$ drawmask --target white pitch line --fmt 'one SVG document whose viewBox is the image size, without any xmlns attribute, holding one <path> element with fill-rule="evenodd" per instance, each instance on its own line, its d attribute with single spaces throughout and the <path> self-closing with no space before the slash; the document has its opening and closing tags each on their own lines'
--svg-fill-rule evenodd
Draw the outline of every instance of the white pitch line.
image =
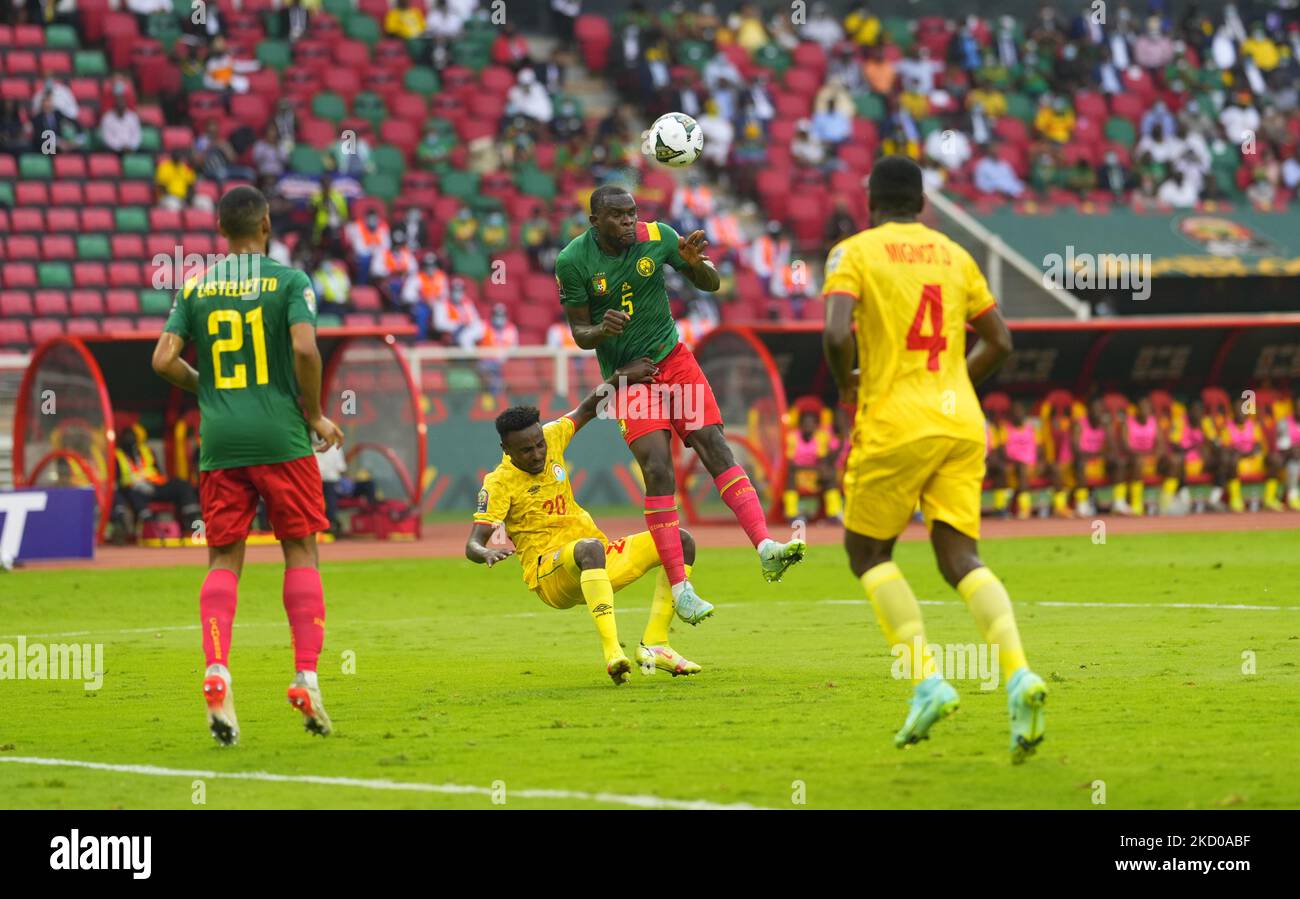
<svg viewBox="0 0 1300 899">
<path fill-rule="evenodd" d="M 493 796 L 494 790 L 488 787 L 450 783 L 438 784 L 310 775 L 288 775 L 265 772 L 224 772 L 166 768 L 150 765 L 115 764 L 53 758 L 0 756 L 0 762 L 53 767 L 68 767 L 156 777 L 178 777 L 306 784 L 407 792 Z M 703 800 L 682 800 L 649 795 L 632 795 L 603 792 L 595 793 L 557 789 L 507 789 L 506 796 L 528 799 L 556 799 L 608 803 L 640 808 L 688 810 L 756 810 L 764 808 L 741 802 L 727 804 Z"/>
<path fill-rule="evenodd" d="M 1027 601 L 1014 604 L 1058 608 L 1115 608 L 1138 609 L 1188 609 L 1266 611 L 1300 611 L 1300 606 L 1257 605 L 1253 604 L 1183 603 L 1140 603 L 1118 602 L 1076 601 Z M 869 605 L 868 599 L 850 599 L 848 600 L 820 600 L 818 604 L 841 605 Z M 964 605 L 961 601 L 918 600 L 919 605 L 943 606 L 948 605 Z"/>
</svg>

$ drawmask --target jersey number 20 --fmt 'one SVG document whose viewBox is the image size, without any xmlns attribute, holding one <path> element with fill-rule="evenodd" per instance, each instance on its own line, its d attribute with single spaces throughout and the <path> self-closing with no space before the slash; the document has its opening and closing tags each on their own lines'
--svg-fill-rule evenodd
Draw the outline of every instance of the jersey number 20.
<svg viewBox="0 0 1300 899">
<path fill-rule="evenodd" d="M 906 349 L 914 351 L 924 351 L 928 352 L 927 367 L 929 371 L 939 371 L 939 356 L 947 347 L 947 339 L 942 335 L 943 321 L 943 311 L 941 285 L 930 284 L 923 286 L 922 297 L 907 335 Z M 921 333 L 923 322 L 925 318 L 929 319 L 931 333 L 927 336 Z"/>
<path fill-rule="evenodd" d="M 233 364 L 231 375 L 223 375 L 221 357 L 223 353 L 240 351 L 243 347 L 244 322 L 248 324 L 253 343 L 256 385 L 266 385 L 269 380 L 262 307 L 257 307 L 241 316 L 239 311 L 232 309 L 220 309 L 212 311 L 208 318 L 208 334 L 214 336 L 221 333 L 221 326 L 224 322 L 230 325 L 230 336 L 215 340 L 212 345 L 212 357 L 215 387 L 219 389 L 239 389 L 247 386 L 247 366 L 242 363 Z"/>
</svg>

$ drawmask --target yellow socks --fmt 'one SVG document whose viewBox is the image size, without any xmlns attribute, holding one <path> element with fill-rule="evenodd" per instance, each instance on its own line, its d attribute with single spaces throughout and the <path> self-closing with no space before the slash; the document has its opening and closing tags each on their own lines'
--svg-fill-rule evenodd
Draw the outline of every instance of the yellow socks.
<svg viewBox="0 0 1300 899">
<path fill-rule="evenodd" d="M 1228 481 L 1227 490 L 1230 507 L 1237 512 L 1244 508 L 1241 482 L 1239 478 L 1233 478 Z"/>
<path fill-rule="evenodd" d="M 1003 683 L 1008 681 L 1013 673 L 1027 664 L 1008 594 L 1000 580 L 986 567 L 980 567 L 967 574 L 957 585 L 957 590 L 968 606 L 987 643 L 997 647 Z"/>
<path fill-rule="evenodd" d="M 1027 518 L 1031 516 L 1032 512 L 1032 498 L 1030 494 L 1022 491 L 1016 495 L 1016 507 L 1017 515 L 1023 518 Z"/>
<path fill-rule="evenodd" d="M 875 566 L 863 574 L 860 579 L 873 608 L 882 631 L 895 656 L 903 663 L 914 681 L 924 679 L 925 673 L 934 671 L 933 662 L 926 644 L 920 608 L 910 587 L 896 564 L 890 561 Z M 922 657 L 919 661 L 913 658 L 914 643 L 919 639 Z M 903 649 L 895 650 L 899 645 Z"/>
<path fill-rule="evenodd" d="M 838 488 L 830 488 L 823 493 L 824 508 L 826 516 L 832 518 L 840 518 L 843 513 L 843 498 L 842 494 Z"/>
<path fill-rule="evenodd" d="M 996 511 L 1002 511 L 1006 509 L 1009 503 L 1012 491 L 1007 488 L 997 488 L 994 492 L 994 507 Z"/>
<path fill-rule="evenodd" d="M 1053 510 L 1058 513 L 1064 513 L 1068 511 L 1069 503 L 1069 497 L 1067 491 L 1063 490 L 1054 492 L 1052 502 Z"/>
<path fill-rule="evenodd" d="M 1279 484 L 1277 478 L 1268 478 L 1265 484 L 1263 503 L 1270 506 L 1278 504 Z"/>
<path fill-rule="evenodd" d="M 1088 499 L 1089 491 L 1085 488 L 1076 488 L 1074 492 L 1075 504 L 1078 506 L 1084 504 Z"/>
<path fill-rule="evenodd" d="M 624 654 L 618 640 L 613 603 L 613 590 L 606 569 L 584 569 L 580 579 L 582 594 L 594 621 L 600 638 L 606 663 Z"/>
<path fill-rule="evenodd" d="M 1129 488 L 1129 496 L 1132 509 L 1135 515 L 1139 515 L 1143 514 L 1144 510 L 1143 500 L 1144 484 L 1141 480 L 1135 480 L 1130 483 Z"/>
<path fill-rule="evenodd" d="M 786 490 L 783 494 L 783 511 L 787 519 L 793 519 L 797 517 L 799 509 L 799 499 L 797 491 L 793 490 Z"/>
<path fill-rule="evenodd" d="M 649 617 L 642 641 L 646 646 L 663 645 L 669 642 L 669 628 L 674 612 L 674 601 L 666 575 L 661 566 L 658 574 Z M 684 570 L 688 580 L 692 570 L 692 565 L 685 565 Z"/>
<path fill-rule="evenodd" d="M 1179 479 L 1172 477 L 1168 477 L 1164 479 L 1162 486 L 1162 491 L 1165 497 L 1172 498 L 1177 494 L 1179 487 Z"/>
<path fill-rule="evenodd" d="M 1113 494 L 1115 502 L 1127 502 L 1128 490 L 1128 484 L 1121 482 L 1113 485 Z"/>
</svg>

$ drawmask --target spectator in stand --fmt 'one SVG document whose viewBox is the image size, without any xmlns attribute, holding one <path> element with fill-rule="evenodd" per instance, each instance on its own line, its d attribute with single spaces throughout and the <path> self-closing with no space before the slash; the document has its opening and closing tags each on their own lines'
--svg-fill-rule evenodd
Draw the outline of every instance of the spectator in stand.
<svg viewBox="0 0 1300 899">
<path fill-rule="evenodd" d="M 428 14 L 425 19 L 425 34 L 435 40 L 454 41 L 460 37 L 464 29 L 465 21 L 456 10 L 451 8 L 447 0 L 431 0 Z"/>
<path fill-rule="evenodd" d="M 546 347 L 553 349 L 560 349 L 579 352 L 581 351 L 573 337 L 571 329 L 568 323 L 566 314 L 562 311 L 557 313 L 556 320 L 548 327 L 546 335 Z"/>
<path fill-rule="evenodd" d="M 126 10 L 135 16 L 140 34 L 148 34 L 148 25 L 150 16 L 157 14 L 173 14 L 173 5 L 171 0 L 126 0 L 125 4 Z"/>
<path fill-rule="evenodd" d="M 980 76 L 976 76 L 974 80 L 974 87 L 966 94 L 966 106 L 969 111 L 978 106 L 989 119 L 997 119 L 1006 114 L 1007 108 L 1006 96 L 1003 92 L 994 88 Z"/>
<path fill-rule="evenodd" d="M 864 87 L 864 69 L 860 58 L 858 45 L 848 40 L 842 40 L 830 51 L 825 78 L 828 83 L 832 78 L 844 85 L 851 91 L 859 91 Z"/>
<path fill-rule="evenodd" d="M 842 195 L 835 195 L 833 209 L 828 219 L 823 238 L 823 244 L 828 249 L 841 241 L 855 234 L 859 229 L 848 207 L 848 199 Z"/>
<path fill-rule="evenodd" d="M 1278 186 L 1280 182 L 1280 171 L 1274 159 L 1272 166 L 1262 164 L 1255 167 L 1252 171 L 1251 181 L 1245 191 L 1246 198 L 1252 205 L 1258 209 L 1266 211 L 1273 209 L 1278 197 Z"/>
<path fill-rule="evenodd" d="M 1002 15 L 999 20 L 998 30 L 994 40 L 996 51 L 995 58 L 996 66 L 1006 71 L 1019 66 L 1019 46 L 1016 34 L 1016 19 L 1009 15 Z M 986 69 L 990 68 L 986 61 Z"/>
<path fill-rule="evenodd" d="M 752 193 L 754 186 L 757 172 L 766 165 L 768 158 L 767 142 L 765 138 L 762 124 L 756 118 L 748 117 L 743 120 L 739 130 L 739 138 L 733 150 L 729 172 L 733 179 L 735 187 L 743 193 Z"/>
<path fill-rule="evenodd" d="M 833 46 L 844 39 L 844 32 L 839 21 L 835 18 L 828 5 L 824 0 L 817 0 L 812 6 L 807 22 L 802 29 L 804 37 L 821 45 L 824 51 L 829 52 Z"/>
<path fill-rule="evenodd" d="M 1156 100 L 1154 104 L 1144 113 L 1140 121 L 1139 134 L 1145 136 L 1152 134 L 1156 127 L 1160 127 L 1164 134 L 1174 134 L 1176 129 L 1176 122 L 1166 103 L 1162 100 Z"/>
<path fill-rule="evenodd" d="M 830 78 L 815 96 L 813 106 L 812 131 L 820 141 L 831 147 L 837 147 L 852 135 L 852 123 L 855 112 L 853 100 L 849 92 L 837 78 Z"/>
<path fill-rule="evenodd" d="M 519 71 L 516 84 L 511 87 L 507 94 L 507 115 L 521 115 L 545 125 L 550 122 L 554 113 L 552 98 L 546 90 L 537 80 L 536 74 L 531 68 L 524 68 Z"/>
<path fill-rule="evenodd" d="M 864 3 L 859 5 L 846 16 L 843 25 L 845 33 L 850 39 L 863 46 L 874 46 L 879 42 L 882 30 L 881 20 Z"/>
<path fill-rule="evenodd" d="M 400 226 L 406 235 L 407 245 L 413 253 L 418 253 L 421 249 L 430 245 L 430 239 L 423 209 L 417 206 L 410 206 L 407 210 Z"/>
<path fill-rule="evenodd" d="M 205 70 L 204 85 L 207 89 L 223 93 L 246 93 L 249 89 L 249 81 L 246 74 L 260 69 L 260 63 L 254 60 L 238 59 L 228 52 L 225 37 L 217 36 L 212 40 Z"/>
<path fill-rule="evenodd" d="M 347 199 L 335 185 L 333 177 L 328 171 L 321 175 L 319 187 L 313 191 L 308 204 L 312 219 L 312 242 L 314 246 L 326 248 L 333 255 L 343 255 L 342 234 L 349 219 Z"/>
<path fill-rule="evenodd" d="M 1254 140 L 1260 128 L 1261 116 L 1253 106 L 1250 92 L 1242 90 L 1234 93 L 1230 102 L 1226 104 L 1220 113 L 1219 120 L 1224 129 L 1227 140 L 1240 148 L 1247 139 Z"/>
<path fill-rule="evenodd" d="M 687 174 L 685 184 L 674 192 L 669 214 L 674 221 L 680 223 L 683 233 L 689 233 L 703 227 L 704 223 L 715 211 L 716 203 L 712 188 L 704 182 L 698 171 L 690 170 Z"/>
<path fill-rule="evenodd" d="M 919 142 L 913 138 L 908 137 L 904 128 L 901 124 L 895 126 L 891 132 L 882 140 L 878 156 L 885 156 L 896 155 L 905 156 L 915 161 L 919 161 L 921 157 L 921 150 Z"/>
<path fill-rule="evenodd" d="M 204 176 L 220 183 L 230 179 L 254 181 L 256 176 L 252 170 L 244 166 L 234 165 L 238 153 L 227 139 L 221 136 L 219 128 L 219 119 L 208 119 L 205 132 L 196 139 L 194 146 L 195 157 Z"/>
<path fill-rule="evenodd" d="M 1134 153 L 1140 157 L 1149 155 L 1154 162 L 1167 166 L 1177 159 L 1181 157 L 1186 149 L 1186 145 L 1172 132 L 1166 132 L 1161 124 L 1156 124 L 1152 129 L 1151 133 L 1141 138 L 1134 149 Z"/>
<path fill-rule="evenodd" d="M 705 220 L 704 227 L 711 251 L 716 250 L 717 254 L 727 255 L 743 250 L 745 241 L 738 217 L 734 211 L 719 204 L 712 215 Z M 717 258 L 716 254 L 710 253 Z"/>
<path fill-rule="evenodd" d="M 388 249 L 374 254 L 371 261 L 370 275 L 376 282 L 388 305 L 393 308 L 401 308 L 401 297 L 403 286 L 409 277 L 417 273 L 418 269 L 417 261 L 407 242 L 407 236 L 403 228 L 396 228 L 391 230 L 391 244 Z"/>
<path fill-rule="evenodd" d="M 416 5 L 413 0 L 397 0 L 396 6 L 388 10 L 383 21 L 384 32 L 389 35 L 404 40 L 411 40 L 419 37 L 425 32 L 425 22 L 424 13 L 421 7 Z"/>
<path fill-rule="evenodd" d="M 424 136 L 416 150 L 416 161 L 422 169 L 433 171 L 441 171 L 446 169 L 451 152 L 456 148 L 458 141 L 454 128 L 446 119 L 434 118 L 428 121 Z"/>
<path fill-rule="evenodd" d="M 1300 186 L 1300 143 L 1293 148 L 1291 156 L 1283 163 L 1281 171 L 1282 182 L 1286 189 L 1295 193 Z M 1300 435 L 1297 435 L 1297 451 L 1300 452 Z M 1296 408 L 1297 418 L 1300 418 L 1300 408 Z"/>
<path fill-rule="evenodd" d="M 935 77 L 944 68 L 941 63 L 931 58 L 929 48 L 924 45 L 919 45 L 916 49 L 916 56 L 902 59 L 897 63 L 896 68 L 899 76 L 905 83 L 912 82 L 914 91 L 927 97 L 935 88 Z"/>
<path fill-rule="evenodd" d="M 349 308 L 351 289 L 352 284 L 347 267 L 342 260 L 320 254 L 318 262 L 311 275 L 314 288 L 320 300 L 320 311 L 340 314 Z"/>
<path fill-rule="evenodd" d="M 774 219 L 768 221 L 764 234 L 752 243 L 750 249 L 749 266 L 762 281 L 770 294 L 773 282 L 790 262 L 792 248 L 792 244 L 781 222 Z"/>
<path fill-rule="evenodd" d="M 895 64 L 884 54 L 884 48 L 879 46 L 867 49 L 867 57 L 861 68 L 866 84 L 872 91 L 884 95 L 891 95 L 897 76 Z M 847 80 L 844 82 L 852 88 L 852 82 Z"/>
<path fill-rule="evenodd" d="M 1099 189 L 1109 192 L 1115 200 L 1122 200 L 1134 185 L 1133 177 L 1121 164 L 1119 155 L 1113 150 L 1108 150 L 1105 155 L 1097 173 L 1097 184 Z"/>
<path fill-rule="evenodd" d="M 702 74 L 705 86 L 710 93 L 717 92 L 724 82 L 728 84 L 742 84 L 744 80 L 739 71 L 731 60 L 725 53 L 717 51 L 704 67 Z"/>
<path fill-rule="evenodd" d="M 790 260 L 778 272 L 772 283 L 772 293 L 775 298 L 789 300 L 792 317 L 796 319 L 802 318 L 804 309 L 808 301 L 818 294 L 816 286 L 809 274 L 809 266 L 801 260 Z"/>
<path fill-rule="evenodd" d="M 1064 144 L 1069 142 L 1075 123 L 1075 114 L 1064 97 L 1044 93 L 1040 98 L 1040 103 L 1034 122 L 1036 132 L 1047 140 L 1057 144 Z"/>
<path fill-rule="evenodd" d="M 391 248 L 391 236 L 389 226 L 383 221 L 375 208 L 371 207 L 362 218 L 353 219 L 346 227 L 346 235 L 356 266 L 356 284 L 367 285 L 374 256 Z"/>
<path fill-rule="evenodd" d="M 796 134 L 791 143 L 791 153 L 795 162 L 807 168 L 820 168 L 826 163 L 827 155 L 826 148 L 812 131 L 811 124 L 808 119 L 800 119 L 796 127 Z"/>
<path fill-rule="evenodd" d="M 555 256 L 558 252 L 553 239 L 551 223 L 540 205 L 534 208 L 529 215 L 520 225 L 519 236 L 520 247 L 528 254 L 534 268 L 544 272 L 553 272 Z"/>
<path fill-rule="evenodd" d="M 518 72 L 530 64 L 529 51 L 527 43 L 523 36 L 519 33 L 513 21 L 507 21 L 493 42 L 491 49 L 491 59 L 494 64 L 506 67 Z"/>
<path fill-rule="evenodd" d="M 160 159 L 155 176 L 159 205 L 167 209 L 178 210 L 188 204 L 197 175 L 195 171 L 190 165 L 183 150 L 178 148 L 172 150 L 169 156 Z"/>
<path fill-rule="evenodd" d="M 497 254 L 509 248 L 510 244 L 510 226 L 504 212 L 500 210 L 492 210 L 485 216 L 479 236 L 484 250 L 490 254 Z"/>
<path fill-rule="evenodd" d="M 1241 55 L 1245 58 L 1251 60 L 1262 72 L 1270 72 L 1277 68 L 1282 59 L 1279 47 L 1269 36 L 1262 22 L 1256 22 L 1253 27 L 1248 38 L 1242 42 L 1240 49 Z"/>
<path fill-rule="evenodd" d="M 431 319 L 435 317 L 436 311 L 449 297 L 449 279 L 439 266 L 437 256 L 432 252 L 426 252 L 422 257 L 420 269 L 406 278 L 401 291 L 401 301 L 407 307 L 418 329 L 417 339 L 424 340 L 428 338 Z"/>
<path fill-rule="evenodd" d="M 956 35 L 949 41 L 948 50 L 948 60 L 967 72 L 973 72 L 982 66 L 982 57 L 981 48 L 972 23 L 968 21 L 961 25 Z"/>
<path fill-rule="evenodd" d="M 732 122 L 718 114 L 718 107 L 715 101 L 709 100 L 705 105 L 704 113 L 698 121 L 701 128 L 707 136 L 701 158 L 711 176 L 716 178 L 725 175 L 735 133 Z"/>
<path fill-rule="evenodd" d="M 474 348 L 484 326 L 477 308 L 466 293 L 463 278 L 453 278 L 450 284 L 449 296 L 434 309 L 434 329 L 444 340 L 466 349 Z"/>
<path fill-rule="evenodd" d="M 960 130 L 951 127 L 943 130 L 936 129 L 930 132 L 925 141 L 925 156 L 938 163 L 949 172 L 956 172 L 968 162 L 972 155 L 972 148 L 970 138 Z"/>
<path fill-rule="evenodd" d="M 31 104 L 31 111 L 36 114 L 42 111 L 45 98 L 49 96 L 52 100 L 52 108 L 64 118 L 74 121 L 78 120 L 80 112 L 80 107 L 69 85 L 64 81 L 60 81 L 52 76 L 47 76 L 43 83 L 33 96 Z"/>
<path fill-rule="evenodd" d="M 754 3 L 743 3 L 739 9 L 728 18 L 727 26 L 734 34 L 734 42 L 743 48 L 751 55 L 770 41 L 770 37 L 764 23 L 760 12 Z"/>
<path fill-rule="evenodd" d="M 290 154 L 281 138 L 276 122 L 272 120 L 267 125 L 264 135 L 255 142 L 252 149 L 252 161 L 259 180 L 266 178 L 277 180 L 284 175 L 287 169 Z"/>
<path fill-rule="evenodd" d="M 775 117 L 776 113 L 769 86 L 769 78 L 766 73 L 761 72 L 743 89 L 738 98 L 742 115 L 748 115 L 758 120 L 764 127 Z M 734 102 L 729 109 L 726 105 L 732 96 L 731 90 L 725 85 L 721 85 L 714 95 L 714 101 L 717 105 L 719 115 L 731 121 L 735 116 Z"/>
<path fill-rule="evenodd" d="M 117 432 L 116 459 L 118 482 L 112 516 L 115 526 L 121 529 L 120 533 L 132 534 L 139 525 L 151 519 L 153 514 L 149 504 L 156 502 L 172 504 L 178 526 L 186 537 L 193 533 L 192 524 L 198 520 L 200 510 L 196 491 L 190 483 L 176 478 L 169 478 L 160 472 L 151 449 L 139 440 L 136 427 L 125 427 Z"/>
<path fill-rule="evenodd" d="M 973 174 L 973 182 L 976 189 L 982 193 L 1007 196 L 1015 199 L 1023 194 L 1025 187 L 1009 162 L 999 157 L 990 148 L 990 152 L 986 154 L 976 163 Z"/>
<path fill-rule="evenodd" d="M 20 102 L 13 98 L 0 102 L 0 152 L 18 155 L 28 152 L 32 145 L 32 137 L 31 124 L 25 116 Z"/>
<path fill-rule="evenodd" d="M 504 392 L 503 363 L 510 351 L 518 347 L 520 341 L 518 329 L 509 319 L 507 307 L 501 303 L 497 303 L 493 308 L 489 321 L 479 328 L 478 348 L 485 353 L 479 363 L 480 373 L 486 383 L 488 391 L 494 395 L 499 395 Z"/>
<path fill-rule="evenodd" d="M 302 37 L 308 30 L 310 23 L 307 3 L 302 0 L 285 0 L 284 4 L 278 13 L 280 28 L 280 34 L 292 44 Z"/>
<path fill-rule="evenodd" d="M 1163 69 L 1172 60 L 1174 53 L 1174 42 L 1164 31 L 1159 17 L 1153 15 L 1147 21 L 1145 33 L 1139 36 L 1133 43 L 1133 59 L 1139 66 L 1152 72 Z"/>
<path fill-rule="evenodd" d="M 139 148 L 142 137 L 140 121 L 136 112 L 128 107 L 126 93 L 119 84 L 114 87 L 114 103 L 113 108 L 105 112 L 100 121 L 99 131 L 101 143 L 110 150 L 119 153 L 134 152 Z"/>
<path fill-rule="evenodd" d="M 1030 184 L 1038 193 L 1044 193 L 1058 185 L 1059 173 L 1056 157 L 1051 153 L 1045 150 L 1038 153 L 1031 165 L 1029 179 Z"/>
<path fill-rule="evenodd" d="M 1079 158 L 1073 166 L 1069 167 L 1062 173 L 1061 184 L 1064 189 L 1072 192 L 1082 199 L 1097 188 L 1097 173 L 1085 158 Z"/>
<path fill-rule="evenodd" d="M 1161 203 L 1176 208 L 1193 208 L 1199 200 L 1198 193 L 1195 186 L 1184 172 L 1176 170 L 1161 184 L 1155 198 Z"/>
<path fill-rule="evenodd" d="M 57 110 L 54 97 L 48 94 L 43 99 L 39 110 L 31 120 L 32 152 L 49 155 L 53 152 L 79 150 L 84 142 L 84 137 L 75 120 L 68 118 Z"/>
<path fill-rule="evenodd" d="M 370 144 L 361 134 L 352 133 L 340 137 L 331 144 L 328 154 L 333 159 L 335 174 L 360 180 L 366 175 L 375 171 Z"/>
<path fill-rule="evenodd" d="M 572 44 L 574 36 L 576 20 L 581 14 L 581 0 L 551 0 L 550 5 L 551 13 L 550 20 L 557 35 L 561 46 L 568 46 Z"/>
</svg>

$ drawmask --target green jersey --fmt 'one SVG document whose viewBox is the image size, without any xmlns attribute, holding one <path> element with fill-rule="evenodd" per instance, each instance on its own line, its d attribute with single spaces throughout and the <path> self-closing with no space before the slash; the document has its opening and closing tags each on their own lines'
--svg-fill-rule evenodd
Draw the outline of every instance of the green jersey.
<svg viewBox="0 0 1300 899">
<path fill-rule="evenodd" d="M 622 334 L 605 338 L 595 349 L 603 376 L 608 377 L 618 368 L 643 355 L 655 362 L 662 360 L 678 343 L 679 337 L 664 284 L 663 266 L 666 262 L 679 271 L 688 267 L 678 250 L 678 233 L 666 224 L 655 222 L 636 222 L 636 243 L 617 256 L 608 255 L 598 247 L 595 228 L 590 228 L 567 245 L 557 257 L 555 269 L 562 305 L 588 305 L 591 322 L 599 323 L 608 309 L 619 309 L 631 316 Z"/>
<path fill-rule="evenodd" d="M 205 471 L 289 461 L 313 454 L 309 429 L 300 407 L 290 325 L 316 322 L 316 300 L 309 278 L 301 271 L 281 265 L 261 254 L 232 255 L 189 282 L 178 292 L 164 330 L 196 344 L 201 451 L 200 470 Z"/>
</svg>

